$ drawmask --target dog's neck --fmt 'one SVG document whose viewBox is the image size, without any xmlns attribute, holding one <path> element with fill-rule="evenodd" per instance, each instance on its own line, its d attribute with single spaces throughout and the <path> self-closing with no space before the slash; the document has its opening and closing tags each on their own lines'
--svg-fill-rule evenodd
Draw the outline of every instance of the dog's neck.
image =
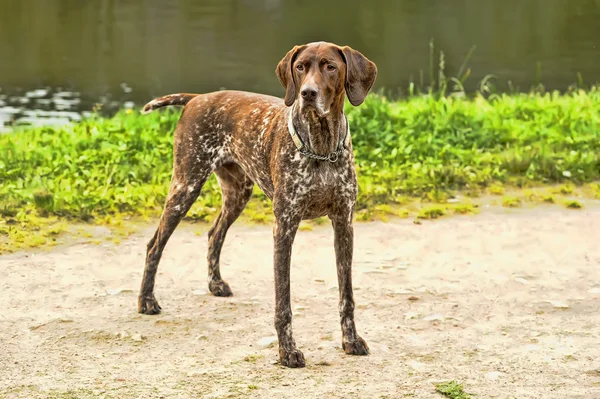
<svg viewBox="0 0 600 399">
<path fill-rule="evenodd" d="M 341 140 L 343 140 L 346 134 L 346 120 L 343 113 L 343 106 L 332 107 L 329 113 L 324 117 L 319 117 L 314 111 L 302 112 L 296 102 L 293 107 L 292 112 L 292 120 L 296 131 L 306 146 L 308 151 L 318 155 L 326 156 L 337 150 Z"/>
</svg>

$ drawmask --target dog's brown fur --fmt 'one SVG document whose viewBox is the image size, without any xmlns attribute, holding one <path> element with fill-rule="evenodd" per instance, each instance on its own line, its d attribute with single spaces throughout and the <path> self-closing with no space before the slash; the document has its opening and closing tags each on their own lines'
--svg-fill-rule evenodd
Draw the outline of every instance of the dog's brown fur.
<svg viewBox="0 0 600 399">
<path fill-rule="evenodd" d="M 241 213 L 249 200 L 255 182 L 272 201 L 275 219 L 273 231 L 276 306 L 275 325 L 279 341 L 280 363 L 290 367 L 304 367 L 304 355 L 297 347 L 292 334 L 292 314 L 290 302 L 290 261 L 293 241 L 300 221 L 327 215 L 332 220 L 339 285 L 342 343 L 345 353 L 356 355 L 368 355 L 368 344 L 356 333 L 351 274 L 353 247 L 352 219 L 357 192 L 357 185 L 351 141 L 348 137 L 337 162 L 318 161 L 301 154 L 295 146 L 288 131 L 288 118 L 291 112 L 295 128 L 310 152 L 325 156 L 334 151 L 345 136 L 347 127 L 343 111 L 345 95 L 355 107 L 362 103 L 376 79 L 377 71 L 376 65 L 355 49 L 319 42 L 295 47 L 279 62 L 276 71 L 279 80 L 286 89 L 285 100 L 265 95 L 236 91 L 223 91 L 205 94 L 174 94 L 153 100 L 144 107 L 144 113 L 169 105 L 185 105 L 174 135 L 174 168 L 167 200 L 156 232 L 148 244 L 145 269 L 138 304 L 138 312 L 146 314 L 158 314 L 161 309 L 153 293 L 158 264 L 167 241 L 198 196 L 209 175 L 216 172 L 223 196 L 222 210 L 209 232 L 208 266 L 210 291 L 217 296 L 231 296 L 233 291 L 221 277 L 219 265 L 220 251 L 228 229 Z"/>
</svg>

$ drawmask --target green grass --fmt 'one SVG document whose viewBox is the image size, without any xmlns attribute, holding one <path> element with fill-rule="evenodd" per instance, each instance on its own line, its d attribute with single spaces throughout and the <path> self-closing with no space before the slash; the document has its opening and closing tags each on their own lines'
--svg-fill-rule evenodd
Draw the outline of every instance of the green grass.
<svg viewBox="0 0 600 399">
<path fill-rule="evenodd" d="M 445 209 L 439 206 L 433 205 L 435 206 L 429 206 L 422 209 L 420 211 L 417 217 L 420 219 L 436 219 L 445 215 L 446 212 Z"/>
<path fill-rule="evenodd" d="M 565 206 L 570 209 L 579 209 L 583 208 L 583 206 L 579 201 L 575 200 L 568 200 L 566 201 L 565 202 Z"/>
<path fill-rule="evenodd" d="M 521 202 L 519 198 L 511 196 L 507 196 L 502 199 L 502 206 L 511 208 L 515 208 L 521 206 Z"/>
<path fill-rule="evenodd" d="M 471 396 L 467 394 L 464 390 L 463 385 L 455 381 L 451 381 L 446 383 L 436 384 L 436 391 L 446 397 L 452 399 L 471 399 Z"/>
<path fill-rule="evenodd" d="M 360 107 L 347 106 L 359 180 L 358 217 L 367 220 L 374 214 L 407 216 L 405 211 L 390 211 L 414 198 L 443 203 L 452 191 L 459 190 L 475 193 L 486 188 L 493 194 L 502 195 L 507 187 L 529 187 L 551 184 L 559 184 L 558 193 L 571 194 L 574 186 L 600 179 L 600 88 L 594 87 L 586 91 L 572 90 L 564 94 L 539 92 L 490 95 L 481 92 L 469 97 L 460 93 L 424 93 L 393 101 L 379 93 L 372 93 Z M 173 131 L 180 114 L 180 109 L 168 109 L 143 116 L 136 112 L 121 111 L 111 118 L 94 117 L 68 127 L 25 127 L 0 137 L 0 222 L 0 242 L 7 229 L 6 222 L 16 214 L 100 222 L 107 215 L 131 215 L 156 216 L 164 203 L 171 175 Z M 221 194 L 213 175 L 187 217 L 211 222 L 220 208 Z M 271 221 L 270 201 L 256 188 L 254 199 L 245 212 L 245 217 L 258 223 Z M 428 218 L 442 216 L 439 212 L 425 210 L 421 216 Z M 507 206 L 517 205 L 514 201 L 505 201 Z"/>
</svg>

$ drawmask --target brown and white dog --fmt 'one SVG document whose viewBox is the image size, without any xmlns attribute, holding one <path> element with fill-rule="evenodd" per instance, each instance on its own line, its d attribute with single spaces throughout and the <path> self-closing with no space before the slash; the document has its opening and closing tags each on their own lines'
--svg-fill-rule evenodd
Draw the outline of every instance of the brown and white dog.
<svg viewBox="0 0 600 399">
<path fill-rule="evenodd" d="M 153 293 L 158 264 L 167 241 L 198 196 L 205 182 L 213 172 L 217 175 L 223 198 L 222 210 L 209 232 L 208 263 L 209 289 L 216 296 L 231 296 L 232 292 L 228 284 L 222 279 L 219 264 L 220 253 L 228 229 L 242 212 L 250 198 L 255 184 L 272 200 L 274 215 L 275 327 L 278 335 L 280 363 L 290 367 L 304 367 L 305 360 L 292 335 L 292 314 L 290 300 L 290 262 L 293 241 L 301 221 L 327 215 L 332 220 L 339 287 L 339 310 L 341 318 L 342 344 L 345 354 L 368 355 L 368 345 L 357 333 L 354 320 L 354 304 L 351 274 L 353 251 L 353 215 L 357 193 L 357 183 L 349 128 L 344 112 L 345 95 L 354 107 L 363 103 L 377 76 L 377 66 L 359 52 L 349 47 L 319 42 L 294 47 L 277 65 L 276 74 L 286 91 L 284 100 L 266 95 L 237 91 L 221 91 L 204 94 L 174 94 L 154 99 L 143 108 L 144 113 L 169 105 L 185 106 L 174 133 L 174 167 L 168 195 L 157 231 L 148 243 L 146 261 L 138 304 L 138 312 L 149 315 L 159 313 L 161 309 Z"/>
</svg>

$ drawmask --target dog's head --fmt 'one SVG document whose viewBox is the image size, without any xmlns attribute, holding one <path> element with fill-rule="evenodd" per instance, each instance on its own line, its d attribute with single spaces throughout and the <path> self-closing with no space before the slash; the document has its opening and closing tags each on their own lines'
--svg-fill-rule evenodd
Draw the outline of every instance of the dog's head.
<svg viewBox="0 0 600 399">
<path fill-rule="evenodd" d="M 345 94 L 352 105 L 357 106 L 362 103 L 375 82 L 377 71 L 376 65 L 361 53 L 347 46 L 341 47 L 331 43 L 317 42 L 293 47 L 277 65 L 276 73 L 281 83 L 286 88 L 285 104 L 290 107 L 298 97 L 301 112 L 314 112 L 320 117 L 325 117 L 333 107 L 343 107 Z"/>
</svg>

